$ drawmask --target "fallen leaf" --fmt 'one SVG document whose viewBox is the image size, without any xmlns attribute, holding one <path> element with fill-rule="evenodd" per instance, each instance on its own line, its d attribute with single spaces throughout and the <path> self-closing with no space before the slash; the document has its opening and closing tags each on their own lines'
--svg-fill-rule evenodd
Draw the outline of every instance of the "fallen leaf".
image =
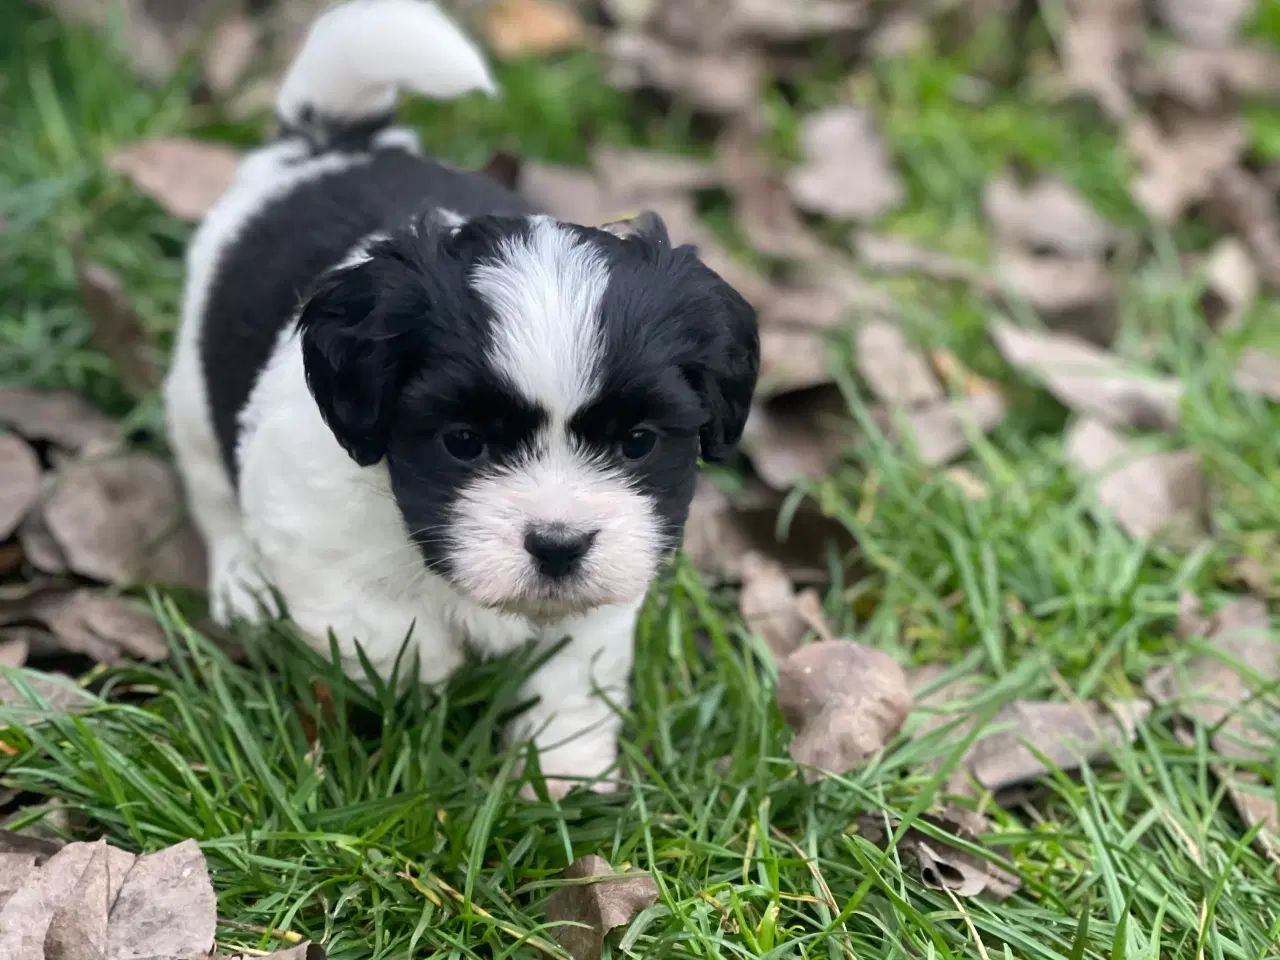
<svg viewBox="0 0 1280 960">
<path fill-rule="evenodd" d="M 962 897 L 985 895 L 997 901 L 1005 899 L 1021 886 L 1020 878 L 993 862 L 953 843 L 938 839 L 912 825 L 901 837 L 896 848 L 899 852 L 915 859 L 923 881 L 928 887 L 945 890 Z M 961 808 L 947 806 L 936 812 L 921 814 L 919 819 L 959 841 L 981 848 L 979 835 L 988 831 L 982 817 Z M 877 811 L 858 816 L 858 833 L 882 849 L 901 823 L 896 816 Z"/>
<path fill-rule="evenodd" d="M 811 500 L 805 500 L 791 517 L 785 536 L 780 536 L 778 524 L 783 495 L 758 483 L 732 499 L 706 476 L 699 476 L 684 533 L 683 548 L 691 563 L 708 577 L 719 580 L 740 579 L 742 558 L 754 549 L 781 562 L 794 582 L 824 582 L 828 576 L 827 559 L 829 550 L 844 558 L 855 545 L 847 530 L 819 512 Z"/>
<path fill-rule="evenodd" d="M 21 637 L 14 639 L 7 638 L 5 634 L 0 634 L 0 667 L 21 667 L 26 663 L 29 652 L 29 643 L 25 638 Z"/>
<path fill-rule="evenodd" d="M 130 178 L 138 190 L 151 198 L 173 218 L 198 222 L 230 186 L 235 176 L 240 157 L 236 151 L 223 145 L 176 137 L 159 137 L 140 141 L 113 154 L 108 160 L 111 169 Z"/>
<path fill-rule="evenodd" d="M 1144 42 L 1144 0 L 1070 0 L 1065 5 L 1061 54 L 1066 85 L 1070 92 L 1093 97 L 1111 120 L 1122 120 L 1133 109 L 1125 74 L 1125 63 Z"/>
<path fill-rule="evenodd" d="M 81 299 L 92 322 L 93 340 L 96 347 L 112 361 L 126 390 L 136 396 L 158 387 L 162 377 L 156 358 L 156 346 L 141 319 L 128 303 L 120 278 L 113 270 L 93 261 L 77 260 L 77 278 Z"/>
<path fill-rule="evenodd" d="M 1175 429 L 1179 422 L 1183 385 L 1174 378 L 1144 376 L 1114 355 L 1068 334 L 1045 333 L 1023 329 L 1007 321 L 996 321 L 989 326 L 992 338 L 1005 360 L 1018 369 L 1034 376 L 1064 405 L 1115 426 L 1143 429 Z"/>
<path fill-rule="evenodd" d="M 1227 792 L 1247 831 L 1260 826 L 1255 838 L 1255 847 L 1275 862 L 1280 863 L 1280 808 L 1276 805 L 1275 788 L 1250 771 L 1225 768 L 1221 765 L 1212 765 L 1215 776 L 1226 785 Z"/>
<path fill-rule="evenodd" d="M 871 113 L 860 108 L 846 105 L 827 108 L 804 117 L 800 133 L 802 163 L 787 177 L 787 185 L 798 206 L 805 211 L 836 218 L 863 221 L 874 220 L 900 205 L 905 196 L 903 184 Z"/>
<path fill-rule="evenodd" d="M 846 326 L 859 317 L 884 317 L 896 314 L 896 304 L 885 292 L 865 282 L 856 272 L 852 264 L 835 255 L 805 264 L 791 264 L 784 281 L 753 301 L 757 308 L 759 324 L 762 330 L 785 328 L 805 330 L 826 330 Z"/>
<path fill-rule="evenodd" d="M 780 660 L 798 648 L 806 632 L 806 624 L 797 607 L 795 589 L 783 565 L 755 551 L 744 556 L 741 563 L 742 584 L 739 598 L 740 610 L 747 628 L 765 639 L 776 660 Z"/>
<path fill-rule="evenodd" d="M 611 930 L 628 925 L 641 912 L 657 902 L 658 886 L 649 873 L 615 874 L 607 861 L 597 855 L 587 855 L 572 862 L 565 870 L 565 879 L 580 881 L 599 878 L 593 882 L 581 883 L 557 889 L 548 899 L 546 908 L 548 922 L 560 925 L 550 929 L 551 936 L 576 960 L 598 960 L 602 956 L 605 937 Z"/>
<path fill-rule="evenodd" d="M 98 451 L 117 444 L 119 426 L 76 394 L 69 391 L 49 391 L 15 387 L 0 387 L 0 421 L 26 439 L 51 443 L 71 453 Z"/>
<path fill-rule="evenodd" d="M 968 398 L 951 399 L 902 412 L 898 419 L 902 425 L 895 424 L 895 431 L 901 440 L 910 443 L 923 463 L 928 466 L 939 466 L 953 460 L 969 449 L 971 436 L 975 433 L 986 434 L 1003 422 L 1006 412 L 1004 400 L 999 394 L 985 393 Z"/>
<path fill-rule="evenodd" d="M 1255 393 L 1280 404 L 1280 354 L 1269 352 L 1254 348 L 1248 348 L 1241 352 L 1233 377 L 1235 386 L 1242 391 Z"/>
<path fill-rule="evenodd" d="M 1199 112 L 1208 113 L 1230 109 L 1238 99 L 1273 98 L 1280 93 L 1280 59 L 1274 49 L 1262 44 L 1242 45 L 1225 48 L 1209 49 L 1180 46 L 1168 50 L 1158 61 L 1139 75 L 1138 83 L 1149 96 L 1165 95 Z"/>
<path fill-rule="evenodd" d="M 723 49 L 738 45 L 790 45 L 810 39 L 821 39 L 830 43 L 839 35 L 864 28 L 872 21 L 867 9 L 860 4 L 839 0 L 790 0 L 784 3 L 768 0 L 684 0 L 661 6 L 656 26 L 667 39 L 684 45 L 712 49 Z"/>
<path fill-rule="evenodd" d="M 730 125 L 717 141 L 717 154 L 724 181 L 732 197 L 739 226 L 748 243 L 758 252 L 777 259 L 805 261 L 823 257 L 825 247 L 801 220 L 784 185 L 763 159 L 764 147 L 751 123 L 741 122 Z"/>
<path fill-rule="evenodd" d="M 972 501 L 981 501 L 987 499 L 990 495 L 990 490 L 985 483 L 972 472 L 963 467 L 951 467 L 944 471 L 944 476 L 960 490 L 966 498 Z"/>
<path fill-rule="evenodd" d="M 57 643 L 57 650 L 47 650 L 42 653 L 69 652 L 82 654 L 98 662 L 113 664 L 128 658 L 157 662 L 168 658 L 169 650 L 163 631 L 155 620 L 130 598 L 110 595 L 88 589 L 64 590 L 57 588 L 36 589 L 26 596 L 15 600 L 0 599 L 0 626 L 27 621 L 39 623 L 50 631 Z"/>
<path fill-rule="evenodd" d="M 1199 302 L 1208 328 L 1215 332 L 1238 329 L 1247 310 L 1257 295 L 1258 289 L 1257 270 L 1246 247 L 1236 237 L 1227 237 L 1218 242 L 1211 252 L 1205 267 L 1205 289 Z"/>
<path fill-rule="evenodd" d="M 215 0 L 164 0 L 163 4 L 144 0 L 122 0 L 109 4 L 88 0 L 41 0 L 67 23 L 87 26 L 100 32 L 119 49 L 135 72 L 148 81 L 161 84 L 173 77 L 184 57 L 199 39 L 202 26 Z"/>
<path fill-rule="evenodd" d="M 18 437 L 0 433 L 0 542 L 9 539 L 39 497 L 41 485 L 41 470 L 39 460 L 29 446 Z"/>
<path fill-rule="evenodd" d="M 1247 142 L 1245 130 L 1238 116 L 1194 114 L 1182 111 L 1161 127 L 1149 118 L 1132 118 L 1125 131 L 1125 144 L 1141 170 L 1129 186 L 1136 204 L 1161 225 L 1176 222 L 1188 208 L 1209 198 L 1223 174 L 1234 166 Z"/>
<path fill-rule="evenodd" d="M 608 193 L 624 200 L 640 202 L 649 197 L 676 194 L 713 188 L 721 184 L 721 175 L 714 164 L 676 154 L 598 144 L 591 152 L 592 164 L 596 175 Z"/>
<path fill-rule="evenodd" d="M 1185 666 L 1169 665 L 1157 668 L 1143 682 L 1147 694 L 1158 703 L 1175 705 L 1183 716 L 1200 723 L 1211 732 L 1211 744 L 1218 755 L 1234 761 L 1270 763 L 1274 748 L 1274 724 L 1280 720 L 1280 710 L 1252 692 L 1280 677 L 1280 644 L 1271 629 L 1266 603 L 1256 597 L 1239 597 L 1208 618 L 1202 616 L 1197 598 L 1186 593 L 1181 600 L 1178 633 L 1181 638 L 1200 637 L 1223 658 L 1207 653 L 1193 658 Z"/>
<path fill-rule="evenodd" d="M 1001 243 L 1027 248 L 1036 253 L 1088 258 L 1104 254 L 1117 243 L 1117 232 L 1088 203 L 1076 189 L 1057 176 L 1041 176 L 1024 186 L 1007 170 L 988 181 L 984 190 L 982 203 L 985 217 Z"/>
<path fill-rule="evenodd" d="M 888 654 L 848 640 L 819 641 L 799 648 L 779 664 L 776 698 L 783 717 L 797 733 L 788 751 L 795 761 L 803 765 L 805 782 L 814 783 L 825 773 L 844 774 L 878 751 L 899 731 L 911 708 L 912 698 L 905 672 Z"/>
<path fill-rule="evenodd" d="M 607 194 L 590 173 L 581 169 L 525 161 L 521 163 L 519 186 L 520 193 L 538 207 L 560 220 L 589 226 L 602 224 L 616 218 L 621 212 L 622 201 Z"/>
<path fill-rule="evenodd" d="M 1036 254 L 1017 247 L 1005 246 L 995 250 L 992 268 L 995 288 L 1006 293 L 1011 307 L 1021 304 L 1029 306 L 1050 328 L 1072 332 L 1083 339 L 1106 347 L 1115 339 L 1118 323 L 1118 303 L 1114 282 L 1103 261 L 1094 257 L 1072 257 Z"/>
<path fill-rule="evenodd" d="M 1100 503 L 1129 535 L 1136 538 L 1148 538 L 1162 533 L 1181 540 L 1195 538 L 1203 534 L 1208 524 L 1207 484 L 1197 452 L 1192 451 L 1162 452 L 1134 455 L 1126 441 L 1098 420 L 1085 419 L 1071 426 L 1066 439 L 1065 458 L 1080 475 L 1097 482 L 1097 495 Z"/>
<path fill-rule="evenodd" d="M 754 404 L 741 439 L 741 447 L 762 480 L 773 489 L 785 491 L 804 479 L 816 479 L 829 473 L 852 446 L 858 435 L 841 392 L 835 387 L 820 387 L 813 389 L 789 392 Z"/>
<path fill-rule="evenodd" d="M 821 641 L 829 641 L 834 639 L 831 629 L 826 620 L 823 608 L 821 594 L 815 589 L 810 587 L 798 592 L 795 598 L 794 607 L 797 615 L 807 629 L 813 632 Z"/>
<path fill-rule="evenodd" d="M 854 356 L 858 371 L 876 396 L 888 406 L 908 408 L 942 402 L 946 394 L 935 378 L 925 355 L 910 343 L 898 323 L 872 317 L 860 323 L 854 334 Z"/>
<path fill-rule="evenodd" d="M 1273 290 L 1280 290 L 1280 218 L 1277 214 L 1273 195 L 1254 175 L 1238 166 L 1229 166 L 1215 179 L 1210 207 L 1241 239 L 1249 249 L 1261 280 Z"/>
<path fill-rule="evenodd" d="M 56 575 L 66 573 L 69 569 L 66 555 L 49 530 L 47 523 L 40 509 L 35 509 L 27 515 L 19 530 L 19 541 L 25 558 L 35 569 L 44 573 Z"/>
<path fill-rule="evenodd" d="M 111 583 L 130 583 L 140 579 L 190 586 L 206 585 L 204 549 L 198 533 L 185 519 L 180 485 L 169 464 L 145 454 L 127 454 L 122 456 L 78 461 L 64 466 L 37 511 L 48 533 L 65 558 L 68 568 L 84 576 Z"/>
<path fill-rule="evenodd" d="M 939 280 L 964 282 L 985 288 L 987 283 L 986 273 L 981 265 L 926 248 L 901 238 L 859 230 L 854 237 L 854 249 L 859 261 L 869 269 L 882 273 L 895 274 L 917 272 Z"/>
<path fill-rule="evenodd" d="M 1035 779 L 1052 771 L 1039 757 L 1045 757 L 1054 769 L 1070 772 L 1086 764 L 1105 761 L 1111 756 L 1110 749 L 1132 741 L 1136 735 L 1136 725 L 1150 713 L 1151 705 L 1145 701 L 1132 701 L 1111 705 L 1110 709 L 1094 704 L 1029 701 L 1021 700 L 1007 705 L 996 714 L 991 725 L 995 732 L 978 735 L 962 761 L 973 777 L 984 789 L 994 792 Z"/>
<path fill-rule="evenodd" d="M 696 109 L 718 116 L 729 116 L 750 113 L 757 105 L 764 76 L 762 62 L 754 51 L 747 49 L 708 52 L 686 51 L 648 34 L 630 30 L 623 30 L 610 35 L 604 44 L 609 63 L 608 78 L 611 84 L 621 91 L 656 89 Z"/>
<path fill-rule="evenodd" d="M 209 92 L 216 98 L 223 98 L 234 91 L 261 51 L 263 36 L 262 25 L 234 8 L 221 18 L 213 28 L 202 55 L 202 78 Z"/>
<path fill-rule="evenodd" d="M 928 357 L 931 366 L 935 373 L 944 383 L 960 390 L 965 396 L 992 395 L 1003 396 L 1003 392 L 998 384 L 979 375 L 965 367 L 953 353 L 943 347 L 936 347 L 929 350 Z"/>
<path fill-rule="evenodd" d="M 212 947 L 216 924 L 216 899 L 209 879 L 205 858 L 195 840 L 185 840 L 178 844 L 149 855 L 139 857 L 125 876 L 113 903 L 110 918 L 108 960 L 128 960 L 159 956 L 196 956 Z"/>
<path fill-rule="evenodd" d="M 485 34 L 496 55 L 502 59 L 548 56 L 581 47 L 585 41 L 585 28 L 581 18 L 573 7 L 557 0 L 500 0 L 489 8 L 484 21 Z"/>
<path fill-rule="evenodd" d="M 827 338 L 822 330 L 772 324 L 760 330 L 760 359 L 757 398 L 763 401 L 784 394 L 822 386 L 832 381 Z"/>
<path fill-rule="evenodd" d="M 1242 25 L 1254 12 L 1254 0 L 1154 0 L 1153 9 L 1157 18 L 1181 41 L 1198 47 L 1220 47 L 1229 44 L 1236 38 Z"/>
</svg>

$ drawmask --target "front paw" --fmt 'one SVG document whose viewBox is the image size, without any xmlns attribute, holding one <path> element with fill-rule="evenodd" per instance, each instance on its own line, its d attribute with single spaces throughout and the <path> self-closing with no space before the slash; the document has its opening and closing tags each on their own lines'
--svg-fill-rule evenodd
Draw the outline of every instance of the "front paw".
<svg viewBox="0 0 1280 960">
<path fill-rule="evenodd" d="M 605 795 L 618 792 L 623 786 L 620 772 L 615 769 L 617 755 L 616 746 L 611 745 L 607 748 L 572 750 L 564 748 L 542 753 L 540 759 L 541 777 L 532 779 L 521 787 L 519 794 L 525 800 L 539 800 L 538 780 L 540 780 L 547 797 L 554 800 L 562 799 L 574 790 L 586 788 L 595 793 Z"/>
</svg>

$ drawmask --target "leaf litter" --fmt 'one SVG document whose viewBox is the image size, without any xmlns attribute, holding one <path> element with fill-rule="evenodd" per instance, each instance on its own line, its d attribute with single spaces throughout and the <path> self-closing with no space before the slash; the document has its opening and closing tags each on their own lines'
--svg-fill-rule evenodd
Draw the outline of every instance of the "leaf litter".
<svg viewBox="0 0 1280 960">
<path fill-rule="evenodd" d="M 599 960 L 603 953 L 605 938 L 611 931 L 627 925 L 643 911 L 657 902 L 658 885 L 650 874 L 638 872 L 616 873 L 606 859 L 596 855 L 587 855 L 572 862 L 565 870 L 564 879 L 579 882 L 558 888 L 548 899 L 546 907 L 547 921 L 558 925 L 551 928 L 550 934 L 574 960 Z"/>
</svg>

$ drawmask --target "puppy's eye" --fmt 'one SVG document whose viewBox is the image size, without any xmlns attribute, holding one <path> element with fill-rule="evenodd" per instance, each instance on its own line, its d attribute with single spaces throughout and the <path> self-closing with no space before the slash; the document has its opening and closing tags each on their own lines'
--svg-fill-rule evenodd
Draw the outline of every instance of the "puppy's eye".
<svg viewBox="0 0 1280 960">
<path fill-rule="evenodd" d="M 655 447 L 657 440 L 657 435 L 653 430 L 646 428 L 636 428 L 629 432 L 619 443 L 619 452 L 627 460 L 640 460 L 647 456 Z"/>
<path fill-rule="evenodd" d="M 464 428 L 452 428 L 442 433 L 442 441 L 446 450 L 451 456 L 460 461 L 473 461 L 482 456 L 485 450 L 485 444 L 483 439 L 479 434 L 472 430 Z"/>
</svg>

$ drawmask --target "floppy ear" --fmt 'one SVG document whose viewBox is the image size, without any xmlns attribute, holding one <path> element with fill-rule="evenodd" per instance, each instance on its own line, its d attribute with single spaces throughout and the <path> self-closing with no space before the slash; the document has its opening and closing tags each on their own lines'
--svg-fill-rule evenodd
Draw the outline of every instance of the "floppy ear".
<svg viewBox="0 0 1280 960">
<path fill-rule="evenodd" d="M 743 432 L 750 409 L 758 377 L 760 350 L 756 311 L 737 291 L 707 267 L 699 262 L 699 268 L 709 276 L 709 296 L 712 306 L 701 321 L 707 326 L 699 363 L 690 378 L 701 397 L 709 417 L 700 431 L 701 455 L 706 462 L 717 462 L 727 459 L 733 452 Z"/>
<path fill-rule="evenodd" d="M 399 354 L 393 333 L 378 318 L 378 288 L 373 260 L 363 262 L 326 273 L 306 301 L 297 320 L 307 384 L 324 419 L 336 439 L 358 465 L 367 467 L 381 460 L 386 450 L 398 380 Z"/>
</svg>

